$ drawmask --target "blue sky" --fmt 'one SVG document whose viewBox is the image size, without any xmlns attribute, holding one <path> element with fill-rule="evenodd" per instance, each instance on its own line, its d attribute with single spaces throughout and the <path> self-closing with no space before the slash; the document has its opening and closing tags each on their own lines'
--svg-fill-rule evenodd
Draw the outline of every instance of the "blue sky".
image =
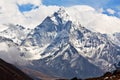
<svg viewBox="0 0 120 80">
<path fill-rule="evenodd" d="M 47 6 L 51 5 L 64 6 L 65 7 L 77 5 L 88 5 L 96 9 L 103 8 L 104 10 L 104 12 L 103 13 L 108 15 L 111 16 L 111 13 L 110 15 L 108 11 L 107 13 L 107 9 L 109 8 L 115 11 L 114 16 L 119 17 L 120 19 L 120 14 L 119 16 L 117 12 L 120 12 L 120 0 L 42 0 L 42 4 Z M 21 12 L 28 11 L 32 10 L 34 7 L 34 9 L 38 7 L 31 4 L 27 4 L 25 5 L 18 5 L 19 7 L 19 9 Z"/>
<path fill-rule="evenodd" d="M 69 7 L 67 10 L 71 13 L 67 13 L 73 18 L 71 19 L 75 19 L 79 21 L 80 21 L 81 25 L 88 27 L 91 29 L 94 29 L 99 32 L 106 33 L 116 32 L 120 31 L 120 0 L 0 0 L 3 2 L 0 2 L 0 14 L 1 12 L 0 19 L 1 20 L 0 24 L 5 24 L 12 23 L 14 24 L 15 22 L 22 25 L 31 28 L 32 26 L 32 28 L 41 23 L 47 16 L 52 14 L 56 11 L 57 11 L 60 6 Z M 83 6 L 79 6 L 73 7 L 71 6 L 75 6 L 76 5 L 85 5 Z M 77 9 L 81 8 L 80 9 L 80 10 Z M 55 5 L 57 6 L 52 6 Z M 86 5 L 88 6 L 85 6 Z M 91 8 L 92 7 L 94 8 Z M 94 10 L 95 9 L 97 10 Z M 79 11 L 76 11 L 77 10 Z"/>
<path fill-rule="evenodd" d="M 34 6 L 33 4 L 21 4 L 23 5 L 18 5 L 18 7 L 21 12 L 30 11 L 30 10 L 38 8 L 38 6 Z"/>
<path fill-rule="evenodd" d="M 97 0 L 58 0 L 60 1 L 56 0 L 44 0 L 41 2 L 45 5 L 53 5 L 66 6 L 80 5 L 89 5 L 93 7 L 101 7 L 99 6 L 104 5 L 110 0 L 101 0 L 103 1 Z"/>
<path fill-rule="evenodd" d="M 45 5 L 53 5 L 66 6 L 80 5 L 87 5 L 91 6 L 95 8 L 103 7 L 107 8 L 106 7 L 114 8 L 118 6 L 120 6 L 120 0 L 44 0 L 41 2 Z"/>
</svg>

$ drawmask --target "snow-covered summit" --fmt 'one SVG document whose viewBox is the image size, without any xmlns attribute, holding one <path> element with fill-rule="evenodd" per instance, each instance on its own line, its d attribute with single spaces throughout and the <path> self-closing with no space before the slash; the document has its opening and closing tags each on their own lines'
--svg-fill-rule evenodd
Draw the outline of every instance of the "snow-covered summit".
<svg viewBox="0 0 120 80">
<path fill-rule="evenodd" d="M 64 8 L 61 8 L 51 16 L 51 19 L 56 22 L 58 22 L 58 24 L 63 23 L 63 24 L 69 20 L 70 20 L 70 17 Z"/>
<path fill-rule="evenodd" d="M 81 26 L 81 25 L 78 20 L 78 22 L 74 22 L 70 17 L 66 10 L 62 8 L 63 9 L 60 9 L 51 16 L 46 17 L 43 22 L 36 27 L 27 37 L 22 44 L 23 47 L 24 45 L 25 50 L 30 51 L 34 57 L 34 58 L 29 57 L 33 60 L 34 67 L 37 68 L 42 68 L 43 66 L 50 69 L 53 74 L 50 75 L 55 75 L 54 73 L 58 70 L 62 71 L 61 74 L 57 73 L 56 74 L 58 76 L 67 77 L 72 76 L 72 78 L 74 74 L 78 75 L 78 77 L 91 77 L 91 75 L 84 76 L 85 73 L 87 69 L 93 70 L 96 73 L 97 73 L 96 70 L 97 70 L 101 73 L 105 71 L 110 71 L 107 69 L 114 69 L 114 65 L 111 64 L 117 63 L 120 59 L 120 47 L 109 40 L 108 36 L 105 34 L 98 33 L 96 32 L 92 32 L 92 31 Z M 67 73 L 69 76 L 62 75 L 62 73 Z M 43 72 L 47 72 L 47 70 L 45 68 Z M 100 75 L 100 74 L 95 74 L 92 76 Z M 70 73 L 66 71 L 71 71 Z M 83 59 L 84 61 L 80 60 Z M 57 65 L 56 66 L 56 67 L 53 66 Z M 24 54 L 27 55 L 29 54 Z M 71 67 L 74 66 L 76 67 Z M 90 67 L 85 67 L 88 66 Z M 69 68 L 68 66 L 69 64 Z"/>
<path fill-rule="evenodd" d="M 114 65 L 112 64 L 119 62 L 120 60 L 120 46 L 119 46 L 115 43 L 113 41 L 107 34 L 102 34 L 97 32 L 93 32 L 85 27 L 81 26 L 80 21 L 74 20 L 76 19 L 72 20 L 72 19 L 68 12 L 64 8 L 60 8 L 59 10 L 52 15 L 45 18 L 42 23 L 37 26 L 32 30 L 28 33 L 26 29 L 24 27 L 17 25 L 13 25 L 7 29 L 1 32 L 0 35 L 2 35 L 13 40 L 14 42 L 22 44 L 18 48 L 22 51 L 23 55 L 22 57 L 26 58 L 28 60 L 32 60 L 33 62 L 31 66 L 37 70 L 41 70 L 47 74 L 54 76 L 54 75 L 68 78 L 71 77 L 75 77 L 75 75 L 78 77 L 84 78 L 89 77 L 98 76 L 104 72 L 107 71 L 111 71 L 108 69 L 114 69 Z M 88 73 L 92 71 L 94 74 L 90 75 L 92 74 Z M 118 35 L 117 37 L 116 35 L 117 39 L 119 39 Z"/>
</svg>

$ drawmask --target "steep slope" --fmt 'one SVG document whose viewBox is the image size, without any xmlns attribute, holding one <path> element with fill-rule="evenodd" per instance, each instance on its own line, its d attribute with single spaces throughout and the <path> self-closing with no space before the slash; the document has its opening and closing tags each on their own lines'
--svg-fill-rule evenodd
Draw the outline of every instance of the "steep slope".
<svg viewBox="0 0 120 80">
<path fill-rule="evenodd" d="M 0 80 L 33 80 L 33 79 L 24 73 L 20 70 L 18 69 L 14 66 L 8 63 L 7 63 L 1 59 L 0 60 Z"/>
<path fill-rule="evenodd" d="M 110 35 L 108 35 L 108 36 L 113 43 L 119 46 L 120 46 L 120 33 L 118 32 L 115 33 Z"/>
<path fill-rule="evenodd" d="M 72 77 L 85 78 L 99 76 L 103 73 L 107 71 L 111 71 L 111 70 L 115 69 L 114 65 L 112 64 L 117 63 L 120 61 L 120 49 L 119 45 L 112 40 L 107 34 L 103 34 L 95 32 L 93 32 L 89 30 L 84 27 L 83 28 L 79 22 L 80 21 L 75 22 L 73 21 L 65 9 L 60 8 L 60 10 L 56 12 L 51 16 L 46 17 L 44 21 L 28 34 L 29 30 L 28 33 L 24 28 L 24 27 L 17 25 L 18 26 L 13 26 L 2 32 L 0 34 L 6 37 L 11 39 L 20 46 L 17 46 L 19 50 L 20 50 L 22 54 L 20 54 L 21 57 L 26 59 L 32 61 L 31 65 L 26 66 L 34 70 L 40 71 L 48 75 L 55 76 L 53 77 L 57 77 L 74 78 Z M 93 74 L 90 73 L 93 72 Z"/>
<path fill-rule="evenodd" d="M 53 76 L 58 76 L 70 78 L 71 76 L 71 78 L 75 76 L 82 78 L 90 77 L 94 76 L 98 76 L 104 72 L 109 71 L 114 69 L 114 63 L 118 63 L 120 59 L 120 47 L 115 44 L 110 40 L 106 34 L 104 34 L 93 32 L 81 26 L 79 22 L 73 22 L 70 17 L 64 9 L 60 9 L 57 13 L 56 11 L 52 16 L 49 16 L 29 34 L 25 40 L 23 41 L 22 46 L 24 48 L 25 52 L 27 51 L 31 52 L 32 55 L 35 55 L 33 59 L 31 55 L 30 58 L 28 55 L 30 55 L 29 53 L 24 54 L 24 57 L 29 58 L 33 60 L 33 63 L 32 68 L 43 72 L 47 74 L 49 74 Z M 92 75 L 88 72 L 92 71 L 93 73 Z"/>
<path fill-rule="evenodd" d="M 34 67 L 33 65 L 32 67 L 36 68 L 38 70 L 42 71 L 44 73 L 48 74 L 52 76 L 63 77 L 70 78 L 75 77 L 75 76 L 84 78 L 87 77 L 97 76 L 102 74 L 102 72 L 99 68 L 92 64 L 86 59 L 80 55 L 79 54 L 75 48 L 70 44 L 66 44 L 68 45 L 64 45 L 64 48 L 61 47 L 59 51 L 58 49 L 56 52 L 56 50 L 50 55 L 42 59 L 37 61 L 33 61 L 33 64 L 36 65 L 38 65 Z M 93 74 L 91 75 L 90 73 L 92 70 Z M 50 51 L 51 53 L 51 50 Z"/>
</svg>

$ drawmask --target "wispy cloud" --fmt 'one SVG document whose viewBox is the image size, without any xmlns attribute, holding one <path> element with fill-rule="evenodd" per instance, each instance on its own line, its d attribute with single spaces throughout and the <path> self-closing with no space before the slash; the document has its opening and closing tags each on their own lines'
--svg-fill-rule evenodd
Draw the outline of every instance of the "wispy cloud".
<svg viewBox="0 0 120 80">
<path fill-rule="evenodd" d="M 108 7 L 107 12 L 110 14 L 115 14 L 115 11 L 113 9 L 109 8 Z"/>
<path fill-rule="evenodd" d="M 8 46 L 7 43 L 3 42 L 0 43 L 0 44 L 2 47 L 0 50 L 0 58 L 10 63 L 15 64 L 25 65 L 28 64 L 28 61 L 24 59 L 21 57 L 20 56 L 20 51 L 14 46 Z"/>
</svg>

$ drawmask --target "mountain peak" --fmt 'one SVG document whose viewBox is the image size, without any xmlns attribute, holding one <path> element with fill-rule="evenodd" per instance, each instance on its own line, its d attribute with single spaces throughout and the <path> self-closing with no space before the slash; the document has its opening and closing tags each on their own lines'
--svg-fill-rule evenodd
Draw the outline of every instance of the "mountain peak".
<svg viewBox="0 0 120 80">
<path fill-rule="evenodd" d="M 61 8 L 63 7 L 59 8 L 59 10 L 52 15 L 51 18 L 54 22 L 57 22 L 61 24 L 62 23 L 63 24 L 70 20 L 70 17 L 66 11 L 65 8 Z"/>
<path fill-rule="evenodd" d="M 61 9 L 60 7 L 58 11 L 56 11 L 60 14 L 62 14 L 66 13 L 66 12 L 65 8 L 61 7 Z"/>
</svg>

